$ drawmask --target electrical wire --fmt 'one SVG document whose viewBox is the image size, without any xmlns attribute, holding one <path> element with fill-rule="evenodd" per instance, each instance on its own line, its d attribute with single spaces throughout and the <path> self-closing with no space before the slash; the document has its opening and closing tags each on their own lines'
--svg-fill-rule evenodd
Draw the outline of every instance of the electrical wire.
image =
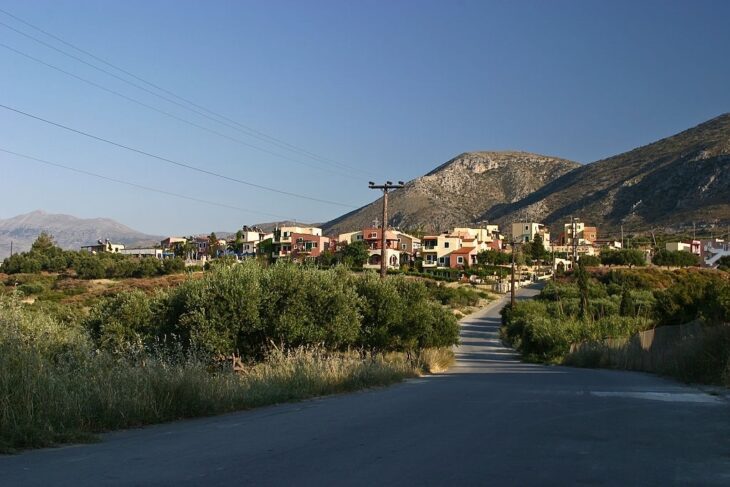
<svg viewBox="0 0 730 487">
<path fill-rule="evenodd" d="M 356 180 L 360 180 L 360 178 L 347 174 L 335 171 L 333 169 L 316 166 L 299 161 L 258 146 L 248 143 L 240 139 L 222 133 L 155 107 L 119 92 L 77 75 L 10 46 L 0 42 L 0 47 L 52 69 L 121 98 L 173 119 L 234 142 L 295 163 L 335 174 L 339 176 Z"/>
<path fill-rule="evenodd" d="M 278 189 L 263 185 L 228 176 L 155 154 L 88 133 L 23 111 L 0 103 L 0 108 L 7 110 L 80 135 L 142 155 L 188 169 L 205 174 L 259 189 L 298 198 L 342 207 L 353 208 L 357 208 L 357 206 L 314 197 Z"/>
<path fill-rule="evenodd" d="M 277 214 L 258 210 L 251 210 L 231 205 L 189 196 L 160 189 L 142 185 L 128 181 L 103 175 L 55 162 L 24 154 L 0 147 L 0 151 L 15 156 L 30 160 L 47 165 L 90 176 L 104 180 L 164 195 L 171 196 L 196 202 L 239 211 L 251 214 L 263 215 L 268 217 L 272 217 L 290 221 L 297 221 L 297 220 Z"/>
<path fill-rule="evenodd" d="M 104 73 L 132 86 L 204 117 L 244 133 L 249 136 L 254 137 L 280 147 L 320 161 L 332 165 L 367 175 L 367 173 L 358 168 L 316 154 L 242 124 L 230 118 L 215 112 L 144 79 L 99 57 L 62 39 L 58 36 L 42 29 L 0 8 L 0 12 L 33 29 L 62 43 L 67 46 L 119 71 L 160 91 L 181 100 L 190 106 L 185 105 L 137 84 L 97 66 L 85 60 L 58 48 L 27 33 L 13 27 L 1 21 L 1 25 L 23 36 L 99 71 Z"/>
</svg>

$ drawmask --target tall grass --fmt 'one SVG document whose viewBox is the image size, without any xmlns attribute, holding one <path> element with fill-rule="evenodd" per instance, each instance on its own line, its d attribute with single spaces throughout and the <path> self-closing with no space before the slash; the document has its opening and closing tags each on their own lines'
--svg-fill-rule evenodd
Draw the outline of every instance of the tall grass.
<svg viewBox="0 0 730 487">
<path fill-rule="evenodd" d="M 428 361 L 421 358 L 408 360 L 405 354 L 372 355 L 353 352 L 333 352 L 315 348 L 299 348 L 284 352 L 274 350 L 261 361 L 238 373 L 213 365 L 211 361 L 188 350 L 167 346 L 130 356 L 122 356 L 97 350 L 85 329 L 57 321 L 45 314 L 25 310 L 17 299 L 0 300 L 0 446 L 2 452 L 88 439 L 98 432 L 193 417 L 217 414 L 287 401 L 390 384 L 415 375 L 428 366 Z"/>
<path fill-rule="evenodd" d="M 151 358 L 136 364 L 117 359 L 108 354 L 93 355 L 81 360 L 54 363 L 37 350 L 5 342 L 0 348 L 0 433 L 0 452 L 9 452 L 16 449 L 39 447 L 65 442 L 90 439 L 94 433 L 180 419 L 217 414 L 317 396 L 391 384 L 418 374 L 419 368 L 402 354 L 391 354 L 387 359 L 380 356 L 362 358 L 358 353 L 328 354 L 320 351 L 300 349 L 286 354 L 275 352 L 263 362 L 250 367 L 242 373 L 220 370 L 212 371 L 206 364 L 191 357 L 178 360 Z"/>
</svg>

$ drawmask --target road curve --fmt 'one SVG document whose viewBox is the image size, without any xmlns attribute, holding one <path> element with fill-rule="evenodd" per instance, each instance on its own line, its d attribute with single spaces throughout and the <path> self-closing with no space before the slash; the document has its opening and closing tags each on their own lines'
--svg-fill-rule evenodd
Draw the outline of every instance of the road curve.
<svg viewBox="0 0 730 487">
<path fill-rule="evenodd" d="M 100 443 L 24 452 L 18 455 L 0 457 L 0 486 L 94 485 L 500 485 L 670 485 L 675 484 L 730 485 L 730 407 L 726 400 L 668 380 L 641 373 L 542 366 L 522 363 L 498 339 L 500 301 L 462 320 L 462 340 L 456 365 L 446 374 L 411 380 L 392 387 L 219 416 L 106 434 Z M 521 297 L 533 295 L 535 290 L 524 289 Z"/>
</svg>

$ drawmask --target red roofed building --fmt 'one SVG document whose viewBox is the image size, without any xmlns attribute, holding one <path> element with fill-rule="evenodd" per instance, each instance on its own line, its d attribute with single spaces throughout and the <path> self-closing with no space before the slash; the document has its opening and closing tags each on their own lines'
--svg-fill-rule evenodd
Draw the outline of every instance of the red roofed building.
<svg viewBox="0 0 730 487">
<path fill-rule="evenodd" d="M 450 268 L 457 269 L 476 264 L 477 262 L 478 247 L 463 247 L 453 251 L 447 256 L 448 260 L 448 265 Z"/>
</svg>

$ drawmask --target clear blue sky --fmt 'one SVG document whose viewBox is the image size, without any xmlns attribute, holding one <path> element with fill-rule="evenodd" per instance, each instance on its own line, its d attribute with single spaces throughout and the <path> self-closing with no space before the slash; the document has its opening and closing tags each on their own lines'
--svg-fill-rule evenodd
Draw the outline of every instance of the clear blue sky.
<svg viewBox="0 0 730 487">
<path fill-rule="evenodd" d="M 591 162 L 667 136 L 730 110 L 730 2 L 724 1 L 374 1 L 58 1 L 0 0 L 1 8 L 158 85 L 257 130 L 365 172 L 316 169 L 320 162 L 278 148 L 196 115 L 83 65 L 0 25 L 0 42 L 137 100 L 249 143 L 296 159 L 300 164 L 225 139 L 139 106 L 36 63 L 0 47 L 0 104 L 7 105 L 137 148 L 240 179 L 355 206 L 363 205 L 378 196 L 366 187 L 368 179 L 411 180 L 463 151 L 517 149 Z M 246 223 L 277 220 L 266 212 L 307 221 L 322 221 L 341 215 L 347 208 L 270 193 L 179 168 L 78 136 L 0 109 L 0 147 L 156 188 L 247 209 L 253 214 L 155 194 L 48 167 L 0 152 L 0 219 L 36 209 L 85 217 L 107 216 L 148 233 L 169 234 L 233 230 Z M 73 53 L 67 47 L 0 13 L 0 21 Z"/>
</svg>

